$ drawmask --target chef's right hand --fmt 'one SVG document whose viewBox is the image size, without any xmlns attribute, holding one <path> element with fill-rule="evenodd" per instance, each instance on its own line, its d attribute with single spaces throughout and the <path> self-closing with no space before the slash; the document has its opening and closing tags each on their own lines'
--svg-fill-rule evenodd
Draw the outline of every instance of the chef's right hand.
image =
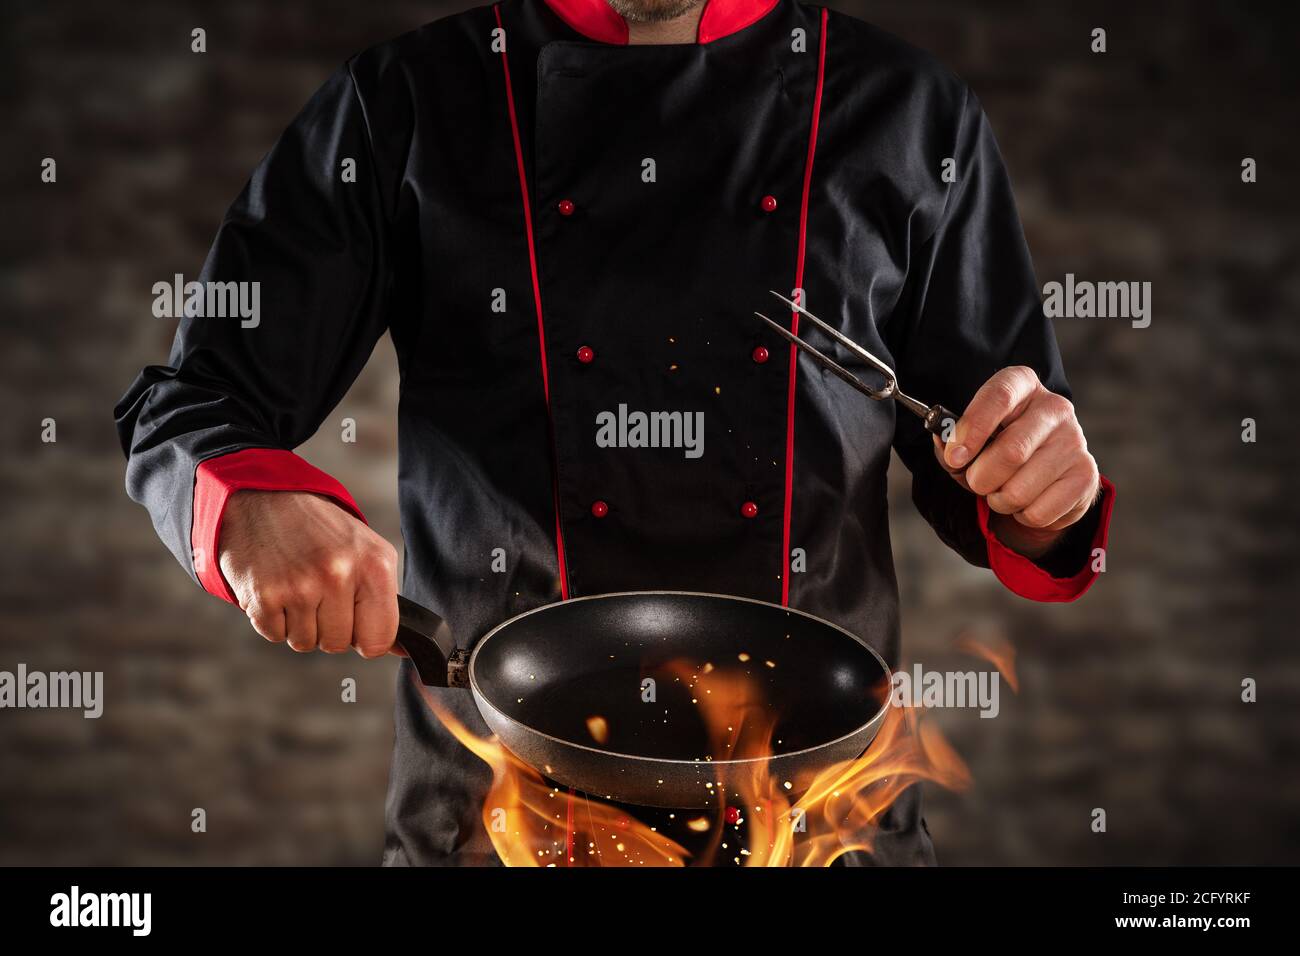
<svg viewBox="0 0 1300 956">
<path fill-rule="evenodd" d="M 255 630 L 270 642 L 287 642 L 293 650 L 304 653 L 319 649 L 327 653 L 342 653 L 352 647 L 366 659 L 401 651 L 393 645 L 398 626 L 396 550 L 383 538 L 328 498 L 299 491 L 237 491 L 226 504 L 220 535 L 220 568 Z"/>
</svg>

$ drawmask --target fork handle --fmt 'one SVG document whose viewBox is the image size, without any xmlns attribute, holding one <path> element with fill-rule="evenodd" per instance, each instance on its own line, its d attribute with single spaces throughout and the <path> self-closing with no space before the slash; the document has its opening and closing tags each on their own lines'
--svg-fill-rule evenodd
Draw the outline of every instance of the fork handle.
<svg viewBox="0 0 1300 956">
<path fill-rule="evenodd" d="M 942 405 L 934 405 L 927 410 L 923 418 L 923 424 L 926 431 L 943 439 L 945 431 L 949 430 L 958 421 L 958 416 Z"/>
<path fill-rule="evenodd" d="M 944 432 L 955 426 L 958 416 L 942 405 L 935 405 L 928 408 L 923 417 L 923 426 L 925 430 L 937 436 L 941 441 L 945 441 Z M 960 474 L 970 467 L 992 440 L 1003 431 L 1004 426 L 999 425 L 978 454 L 958 470 Z"/>
</svg>

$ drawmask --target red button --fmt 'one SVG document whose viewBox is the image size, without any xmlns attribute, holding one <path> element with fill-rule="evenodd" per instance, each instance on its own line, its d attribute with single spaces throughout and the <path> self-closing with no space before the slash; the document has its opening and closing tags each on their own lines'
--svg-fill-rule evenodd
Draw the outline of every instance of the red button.
<svg viewBox="0 0 1300 956">
<path fill-rule="evenodd" d="M 777 207 L 777 201 L 775 197 L 771 195 L 765 195 L 761 201 L 761 207 L 765 212 L 770 213 L 774 211 Z"/>
<path fill-rule="evenodd" d="M 575 205 L 571 200 L 563 199 L 558 202 L 557 207 L 560 214 L 564 216 L 568 216 L 572 215 L 575 209 Z"/>
<path fill-rule="evenodd" d="M 578 349 L 576 354 L 578 359 L 581 363 L 588 364 L 594 360 L 594 350 L 588 346 L 584 345 Z"/>
<path fill-rule="evenodd" d="M 765 347 L 760 345 L 754 348 L 752 354 L 752 358 L 755 363 L 760 364 L 766 363 L 770 356 L 769 350 Z"/>
<path fill-rule="evenodd" d="M 746 518 L 754 518 L 758 513 L 758 507 L 753 501 L 746 501 L 741 508 L 741 514 Z"/>
<path fill-rule="evenodd" d="M 605 517 L 609 511 L 609 506 L 604 500 L 597 500 L 591 504 L 591 512 L 594 517 L 599 518 Z"/>
</svg>

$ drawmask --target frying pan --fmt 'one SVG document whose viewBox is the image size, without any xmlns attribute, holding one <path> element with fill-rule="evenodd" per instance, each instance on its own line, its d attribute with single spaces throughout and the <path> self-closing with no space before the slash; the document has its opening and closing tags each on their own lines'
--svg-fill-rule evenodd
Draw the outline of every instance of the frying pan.
<svg viewBox="0 0 1300 956">
<path fill-rule="evenodd" d="M 709 734 L 689 681 L 677 679 L 682 662 L 750 680 L 775 720 L 768 771 L 797 794 L 826 767 L 862 755 L 887 713 L 890 672 L 880 656 L 852 633 L 805 612 L 760 601 L 708 593 L 653 591 L 603 594 L 550 604 L 518 615 L 490 630 L 469 652 L 455 647 L 449 627 L 438 615 L 399 595 L 398 644 L 407 652 L 425 686 L 468 688 L 488 726 L 510 752 L 551 780 L 593 796 L 636 805 L 687 809 L 717 805 L 719 792 L 734 791 L 758 759 L 711 759 Z"/>
</svg>

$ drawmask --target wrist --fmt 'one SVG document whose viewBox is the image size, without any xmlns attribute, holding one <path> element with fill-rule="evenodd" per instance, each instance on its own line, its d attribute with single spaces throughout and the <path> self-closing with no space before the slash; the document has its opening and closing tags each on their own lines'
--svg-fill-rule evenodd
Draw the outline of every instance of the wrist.
<svg viewBox="0 0 1300 956">
<path fill-rule="evenodd" d="M 364 517 L 349 493 L 338 481 L 286 449 L 250 447 L 204 460 L 196 468 L 192 510 L 191 547 L 195 577 L 207 591 L 232 603 L 237 599 L 223 576 L 222 560 L 228 541 L 239 547 L 239 540 L 252 534 L 267 515 L 267 509 L 256 506 L 279 493 L 324 495 L 364 523 Z M 230 504 L 233 504 L 231 527 L 223 527 Z M 225 532 L 233 530 L 232 537 L 227 539 Z"/>
<path fill-rule="evenodd" d="M 1028 527 L 1016 521 L 1013 516 L 994 512 L 989 515 L 989 528 L 1001 543 L 1016 553 L 1033 560 L 1044 557 L 1064 538 L 1069 528 L 1053 530 Z"/>
</svg>

